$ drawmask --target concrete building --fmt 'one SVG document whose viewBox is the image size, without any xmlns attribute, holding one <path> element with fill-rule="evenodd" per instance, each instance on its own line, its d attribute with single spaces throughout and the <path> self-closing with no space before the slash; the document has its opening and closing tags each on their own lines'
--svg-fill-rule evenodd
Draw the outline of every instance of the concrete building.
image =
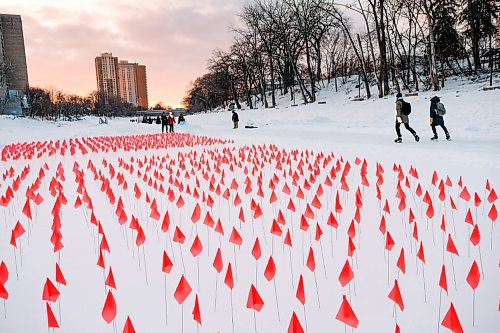
<svg viewBox="0 0 500 333">
<path fill-rule="evenodd" d="M 27 101 L 25 94 L 29 86 L 27 66 L 23 30 L 21 16 L 17 15 L 0 14 L 0 113 L 13 114 L 23 114 L 23 109 L 28 109 Z"/>
<path fill-rule="evenodd" d="M 122 101 L 130 103 L 136 106 L 138 105 L 136 70 L 137 64 L 129 62 L 125 60 L 120 60 L 118 64 L 119 74 L 119 80 L 120 96 Z"/>
<path fill-rule="evenodd" d="M 112 53 L 102 53 L 101 55 L 95 58 L 95 62 L 97 85 L 97 89 L 104 94 L 105 102 L 107 103 L 110 97 L 117 97 L 121 96 L 120 90 L 119 79 L 118 57 L 113 57 Z"/>
<path fill-rule="evenodd" d="M 138 65 L 135 67 L 136 73 L 136 83 L 138 103 L 137 105 L 145 109 L 148 109 L 148 94 L 147 83 L 146 66 L 142 65 Z"/>
</svg>

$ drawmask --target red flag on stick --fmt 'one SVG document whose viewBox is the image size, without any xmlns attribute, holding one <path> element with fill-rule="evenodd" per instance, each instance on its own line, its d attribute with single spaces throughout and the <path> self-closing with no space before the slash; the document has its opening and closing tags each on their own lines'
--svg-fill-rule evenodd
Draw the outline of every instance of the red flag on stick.
<svg viewBox="0 0 500 333">
<path fill-rule="evenodd" d="M 402 272 L 404 275 L 406 271 L 405 266 L 405 261 L 404 248 L 402 248 L 396 264 L 398 268 L 402 271 Z"/>
<path fill-rule="evenodd" d="M 466 280 L 467 282 L 474 291 L 477 287 L 479 283 L 480 278 L 480 274 L 478 266 L 475 260 L 474 261 L 468 274 Z"/>
<path fill-rule="evenodd" d="M 354 277 L 354 273 L 353 273 L 352 269 L 348 260 L 346 260 L 345 264 L 339 275 L 338 279 L 342 286 L 343 287 L 347 285 Z"/>
<path fill-rule="evenodd" d="M 449 329 L 454 333 L 462 333 L 464 332 L 457 314 L 454 307 L 453 303 L 451 303 L 450 307 L 443 320 L 441 324 L 443 326 Z"/>
<path fill-rule="evenodd" d="M 123 333 L 136 333 L 136 332 L 132 323 L 129 316 L 127 316 L 127 320 L 126 321 L 123 329 Z"/>
<path fill-rule="evenodd" d="M 227 269 L 224 281 L 225 284 L 232 290 L 234 286 L 234 282 L 232 272 L 232 268 L 231 263 L 229 263 Z"/>
<path fill-rule="evenodd" d="M 270 281 L 274 278 L 276 271 L 276 267 L 273 259 L 272 256 L 270 256 L 264 272 L 264 275 L 268 281 Z"/>
<path fill-rule="evenodd" d="M 55 274 L 56 278 L 56 282 L 57 282 L 65 286 L 66 286 L 67 283 L 63 274 L 58 263 L 56 261 L 56 272 Z"/>
<path fill-rule="evenodd" d="M 113 295 L 111 291 L 108 291 L 108 292 L 104 306 L 102 310 L 102 316 L 103 318 L 108 324 L 115 319 L 117 312 L 116 306 L 116 302 Z"/>
<path fill-rule="evenodd" d="M 44 287 L 42 296 L 42 300 L 46 301 L 55 302 L 56 302 L 60 294 L 55 285 L 51 282 L 49 278 L 47 278 Z"/>
<path fill-rule="evenodd" d="M 264 303 L 262 299 L 255 288 L 253 284 L 252 284 L 250 288 L 250 289 L 247 301 L 246 307 L 249 308 L 253 309 L 259 312 L 260 312 L 264 304 Z"/>
<path fill-rule="evenodd" d="M 202 324 L 201 319 L 200 308 L 198 300 L 198 295 L 195 296 L 195 301 L 192 313 L 194 321 L 195 320 L 200 325 Z"/>
<path fill-rule="evenodd" d="M 336 319 L 354 328 L 357 328 L 359 321 L 350 305 L 347 300 L 345 295 L 343 295 L 343 299 L 340 307 L 336 316 Z"/>
<path fill-rule="evenodd" d="M 439 286 L 447 293 L 448 293 L 447 284 L 446 271 L 445 266 L 443 263 L 442 268 L 439 281 Z"/>
<path fill-rule="evenodd" d="M 388 297 L 396 303 L 403 312 L 404 309 L 404 305 L 399 287 L 398 282 L 399 281 L 395 280 L 394 286 L 390 293 L 389 293 Z"/>
<path fill-rule="evenodd" d="M 179 304 L 182 304 L 189 295 L 190 294 L 192 290 L 188 282 L 185 278 L 183 274 L 174 293 L 174 297 Z"/>
<path fill-rule="evenodd" d="M 288 328 L 287 333 L 304 333 L 304 329 L 303 329 L 297 316 L 295 313 L 296 312 L 293 312 Z"/>
<path fill-rule="evenodd" d="M 165 250 L 163 253 L 162 264 L 162 271 L 165 273 L 170 273 L 171 270 L 173 266 L 173 264 L 171 260 L 167 254 Z"/>
<path fill-rule="evenodd" d="M 46 308 L 48 324 L 48 328 L 59 328 L 59 325 L 55 316 L 48 302 L 46 304 Z"/>
<path fill-rule="evenodd" d="M 304 276 L 300 275 L 298 286 L 297 285 L 296 297 L 301 303 L 301 304 L 305 305 L 305 293 L 304 286 L 303 277 Z"/>
</svg>

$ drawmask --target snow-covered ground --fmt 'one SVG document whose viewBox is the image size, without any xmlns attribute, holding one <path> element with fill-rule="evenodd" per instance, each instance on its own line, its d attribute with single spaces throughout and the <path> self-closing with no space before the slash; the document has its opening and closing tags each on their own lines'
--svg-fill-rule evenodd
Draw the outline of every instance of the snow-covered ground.
<svg viewBox="0 0 500 333">
<path fill-rule="evenodd" d="M 53 142 L 36 151 L 34 159 L 9 160 L 12 149 L 1 164 L 0 257 L 10 272 L 7 281 L 1 281 L 9 295 L 0 311 L 0 332 L 42 332 L 47 330 L 46 302 L 41 299 L 47 277 L 61 293 L 57 301 L 49 303 L 62 332 L 101 332 L 122 331 L 128 315 L 137 332 L 234 332 L 251 332 L 286 332 L 294 312 L 306 332 L 344 331 L 344 324 L 336 318 L 344 294 L 359 320 L 358 332 L 391 332 L 398 323 L 402 332 L 424 332 L 449 331 L 440 325 L 452 302 L 465 332 L 495 332 L 499 326 L 499 230 L 488 216 L 498 201 L 492 200 L 500 179 L 500 91 L 480 91 L 481 85 L 452 80 L 439 95 L 447 108 L 446 124 L 453 139 L 430 142 L 431 132 L 428 122 L 430 92 L 407 98 L 412 104 L 411 124 L 422 138 L 418 144 L 403 127 L 403 144 L 394 144 L 394 97 L 358 102 L 348 101 L 354 92 L 334 93 L 330 87 L 321 91 L 318 100 L 327 104 L 291 107 L 292 102 L 280 97 L 277 109 L 240 110 L 240 129 L 233 131 L 230 112 L 220 112 L 190 116 L 177 131 L 201 136 L 193 147 L 183 147 L 183 142 L 195 140 L 193 136 L 137 136 L 115 140 L 104 137 L 90 141 L 84 137 L 159 133 L 160 125 L 136 124 L 126 119 L 111 119 L 108 125 L 100 125 L 95 117 L 76 122 L 53 123 L 30 119 L 0 118 L 0 150 L 11 143 L 65 139 L 68 146 L 75 146 L 75 154 Z M 109 289 L 116 300 L 117 312 L 114 324 L 106 324 L 101 314 Z M 180 306 L 173 295 L 183 274 L 193 290 Z M 254 285 L 264 303 L 260 313 L 247 308 L 250 285 Z M 475 260 L 481 276 L 475 294 L 466 280 Z M 338 279 L 347 260 L 352 268 L 355 278 L 342 288 Z M 403 311 L 388 297 L 397 278 L 404 305 Z M 276 265 L 276 276 L 270 281 L 263 275 L 271 255 Z M 300 274 L 304 280 L 305 307 L 296 296 Z M 16 249 L 10 243 L 17 221 L 27 230 L 16 238 Z M 66 287 L 56 283 L 55 267 L 57 261 L 67 281 Z M 169 274 L 162 272 L 163 250 L 174 264 Z M 192 314 L 197 294 L 202 324 L 198 328 Z M 235 283 L 232 292 L 224 282 L 230 262 Z M 221 249 L 223 268 L 218 274 L 213 265 L 217 249 Z M 448 295 L 438 285 L 443 264 L 446 270 Z M 203 247 L 196 259 L 191 251 L 197 235 Z M 481 236 L 477 247 L 469 240 L 476 224 Z M 448 236 L 455 242 L 459 256 L 447 252 Z M 57 236 L 52 229 L 61 231 L 63 248 L 54 253 Z M 112 267 L 117 290 L 104 284 Z M 396 265 L 404 247 L 405 274 Z M 230 234 L 235 231 L 241 235 L 242 246 L 235 245 Z M 183 244 L 176 242 L 176 226 L 187 238 Z M 139 228 L 144 231 L 145 241 L 136 247 Z M 468 202 L 460 197 L 465 187 L 472 197 Z M 356 248 L 351 258 L 348 254 L 349 238 Z M 207 138 L 230 139 L 235 143 L 213 142 Z M 22 212 L 28 200 L 33 218 Z M 421 245 L 425 256 L 425 264 L 416 255 Z M 253 250 L 258 237 L 261 257 Z M 395 243 L 390 251 L 385 248 L 391 237 Z M 97 265 L 101 248 L 104 269 Z M 289 231 L 292 246 L 283 244 Z M 77 142 L 88 149 L 83 155 Z M 160 217 L 154 216 L 153 199 Z M 171 218 L 167 231 L 165 213 Z M 472 223 L 465 222 L 469 209 Z M 335 228 L 330 212 L 340 225 Z M 37 193 L 45 200 L 37 204 Z M 251 123 L 259 128 L 242 128 Z M 383 211 L 387 199 L 388 212 Z"/>
</svg>

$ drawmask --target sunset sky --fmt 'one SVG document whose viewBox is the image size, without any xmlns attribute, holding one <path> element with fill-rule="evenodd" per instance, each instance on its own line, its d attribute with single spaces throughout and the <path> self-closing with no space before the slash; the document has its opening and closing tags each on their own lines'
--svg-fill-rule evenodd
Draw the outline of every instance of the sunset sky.
<svg viewBox="0 0 500 333">
<path fill-rule="evenodd" d="M 94 58 L 103 52 L 111 52 L 118 58 L 147 65 L 149 104 L 151 107 L 159 101 L 174 107 L 179 107 L 190 82 L 205 72 L 207 61 L 215 48 L 225 49 L 230 45 L 233 35 L 228 28 L 235 24 L 245 0 L 81 0 L 77 1 L 59 0 L 0 0 L 0 12 L 6 14 L 18 14 L 22 16 L 30 85 L 48 88 L 52 87 L 70 93 L 85 95 L 96 89 Z"/>
</svg>

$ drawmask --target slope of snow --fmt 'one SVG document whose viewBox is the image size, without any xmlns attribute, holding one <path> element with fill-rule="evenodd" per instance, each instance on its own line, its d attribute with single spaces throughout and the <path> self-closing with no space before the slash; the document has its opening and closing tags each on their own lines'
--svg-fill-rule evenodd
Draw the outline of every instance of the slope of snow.
<svg viewBox="0 0 500 333">
<path fill-rule="evenodd" d="M 428 125 L 429 93 L 406 99 L 412 103 L 411 124 L 423 139 L 417 144 L 403 128 L 403 145 L 394 144 L 394 98 L 351 103 L 352 92 L 333 93 L 330 88 L 322 90 L 318 98 L 327 104 L 291 107 L 291 102 L 280 97 L 278 109 L 240 110 L 240 129 L 233 131 L 229 112 L 187 116 L 187 125 L 175 127 L 181 132 L 235 140 L 235 144 L 216 143 L 206 140 L 194 147 L 182 147 L 183 136 L 139 136 L 125 152 L 109 145 L 104 152 L 50 154 L 50 148 L 41 152 L 43 158 L 0 161 L 0 195 L 4 204 L 8 189 L 19 186 L 6 207 L 0 205 L 0 262 L 5 262 L 10 274 L 4 285 L 10 296 L 0 308 L 0 332 L 35 332 L 47 330 L 46 302 L 41 299 L 45 282 L 48 277 L 61 293 L 58 302 L 48 302 L 63 332 L 92 332 L 121 331 L 129 315 L 137 332 L 234 332 L 245 332 L 286 332 L 294 311 L 306 332 L 343 331 L 345 324 L 335 319 L 344 294 L 360 321 L 356 332 L 389 332 L 398 324 L 403 332 L 448 332 L 440 325 L 452 301 L 465 332 L 494 332 L 498 329 L 499 232 L 488 216 L 495 202 L 485 187 L 498 188 L 500 170 L 499 91 L 480 92 L 480 84 L 466 85 L 458 80 L 439 93 L 449 112 L 445 120 L 454 141 L 429 142 L 431 131 Z M 94 136 L 158 133 L 160 126 L 132 123 L 127 119 L 112 119 L 109 125 L 99 125 L 96 117 L 77 122 L 48 123 L 30 119 L 14 119 L 0 118 L 0 148 L 14 142 L 71 139 Z M 100 315 L 109 290 L 116 298 L 117 314 L 114 323 L 107 324 Z M 265 303 L 260 313 L 246 308 L 250 286 L 254 285 Z M 193 290 L 181 306 L 173 294 L 183 274 Z M 54 213 L 60 217 L 63 248 L 54 253 L 53 242 Z M 354 279 L 343 288 L 337 279 L 347 259 L 352 267 Z M 474 260 L 481 275 L 475 295 L 466 280 Z M 403 312 L 388 297 L 397 278 L 404 303 Z M 31 220 L 22 212 L 31 188 L 45 200 L 38 205 L 30 198 Z M 474 226 L 465 222 L 468 210 L 482 237 L 478 247 L 469 241 Z M 268 282 L 263 274 L 271 255 L 277 267 L 275 279 Z M 134 215 L 145 234 L 145 242 L 136 247 L 138 231 L 130 227 Z M 10 244 L 12 232 L 18 221 L 27 231 L 16 240 L 16 249 Z M 283 214 L 282 236 L 269 233 L 281 210 Z M 202 325 L 197 327 L 192 315 L 196 294 L 199 299 Z M 104 269 L 96 265 L 104 234 L 111 251 L 103 251 Z M 217 248 L 221 248 L 223 268 L 219 275 L 212 266 Z M 67 286 L 56 284 L 54 271 L 56 261 L 65 275 Z M 168 275 L 161 271 L 163 250 L 174 263 Z M 438 284 L 443 263 L 446 268 L 448 293 L 442 292 Z M 235 282 L 233 292 L 223 283 L 230 262 Z M 300 274 L 304 278 L 305 307 L 296 297 Z M 55 210 L 58 192 L 50 193 L 57 182 L 67 202 Z M 190 250 L 197 235 L 204 249 L 196 259 Z M 387 251 L 388 235 L 380 231 L 382 216 L 395 245 Z M 116 290 L 104 285 L 111 266 L 116 280 Z M 93 206 L 84 201 L 81 207 L 74 207 L 84 196 L 78 182 L 83 183 Z M 456 244 L 459 257 L 446 251 L 448 234 Z M 230 241 L 233 227 L 244 241 L 240 247 Z M 401 272 L 396 263 L 404 247 L 406 272 Z M 207 213 L 224 228 L 223 235 L 206 220 Z M 182 245 L 174 240 L 176 226 L 187 238 Z M 262 255 L 257 261 L 252 254 L 258 237 Z M 144 150 L 144 142 L 153 139 L 160 142 L 157 147 Z M 449 178 L 450 184 L 444 185 L 445 200 L 441 202 L 439 184 Z M 351 168 L 344 179 L 350 190 L 342 190 L 342 175 L 349 164 Z M 350 236 L 356 248 L 351 259 L 347 251 Z M 472 197 L 468 202 L 460 198 L 465 186 Z M 435 213 L 422 200 L 427 190 Z M 327 223 L 332 212 L 339 225 L 337 229 Z M 158 220 L 151 215 L 153 198 L 160 216 Z M 425 254 L 425 265 L 416 255 L 421 244 Z M 293 247 L 283 244 L 288 230 Z M 200 220 L 192 219 L 197 205 L 200 209 Z M 168 211 L 170 224 L 166 233 L 164 216 Z M 315 215 L 304 218 L 308 204 Z M 92 224 L 92 212 L 103 230 Z M 123 210 L 127 219 L 121 226 L 119 218 Z M 376 184 L 383 177 L 378 200 Z M 262 209 L 262 216 L 257 216 L 255 203 Z M 271 202 L 272 183 L 277 201 Z M 335 213 L 338 194 L 341 211 Z M 358 202 L 360 223 L 355 222 Z M 416 218 L 409 222 L 410 207 Z M 316 196 L 322 207 L 313 207 Z M 248 122 L 257 129 L 243 129 Z M 291 189 L 290 195 L 283 191 L 285 184 Z M 292 199 L 297 211 L 288 209 Z M 476 209 L 474 194 L 481 198 Z M 308 258 L 312 250 L 315 268 Z M 365 169 L 368 185 L 361 179 Z M 387 199 L 389 212 L 382 211 Z M 403 192 L 406 206 L 400 207 Z M 202 199 L 213 198 L 213 205 Z M 243 200 L 235 204 L 236 194 Z M 231 188 L 233 179 L 239 188 Z"/>
</svg>

